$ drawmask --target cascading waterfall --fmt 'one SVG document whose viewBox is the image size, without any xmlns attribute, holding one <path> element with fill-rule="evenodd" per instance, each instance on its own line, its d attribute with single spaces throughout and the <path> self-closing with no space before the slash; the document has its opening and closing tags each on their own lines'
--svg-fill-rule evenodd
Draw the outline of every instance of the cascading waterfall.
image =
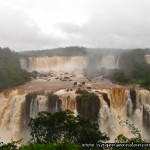
<svg viewBox="0 0 150 150">
<path fill-rule="evenodd" d="M 118 66 L 119 64 L 119 56 L 107 55 L 105 56 L 103 56 L 101 61 L 101 65 L 102 69 L 103 67 L 107 69 L 114 69 L 120 67 Z"/>
<path fill-rule="evenodd" d="M 22 112 L 23 106 L 22 108 L 24 101 L 25 103 L 25 95 L 23 93 L 19 94 L 20 93 L 16 90 L 14 91 L 9 91 L 9 93 L 6 92 L 0 93 L 0 99 L 1 103 L 0 108 L 0 136 L 2 141 L 6 141 L 12 137 L 15 139 L 18 139 L 20 137 L 20 133 L 22 128 L 22 121 L 21 119 L 22 115 L 21 110 Z"/>
<path fill-rule="evenodd" d="M 101 130 L 109 135 L 110 135 L 112 136 L 115 132 L 116 127 L 115 124 L 116 121 L 115 120 L 112 110 L 107 103 L 103 98 L 103 94 L 102 96 L 100 93 L 99 98 L 101 102 L 102 107 L 101 108 L 99 112 L 99 118 L 98 123 L 99 121 L 100 130 Z"/>
<path fill-rule="evenodd" d="M 29 72 L 36 71 L 41 72 L 41 71 L 45 72 L 54 71 L 72 72 L 76 71 L 80 72 L 84 71 L 82 70 L 87 67 L 87 64 L 88 60 L 86 56 L 56 56 L 50 57 L 46 56 L 44 57 L 35 57 L 21 58 L 20 60 L 20 64 L 21 68 Z M 109 55 L 105 55 L 107 56 L 103 56 L 101 60 L 100 59 L 101 64 L 100 66 L 101 68 L 112 69 L 118 68 L 119 62 L 119 56 Z"/>
<path fill-rule="evenodd" d="M 80 56 L 71 56 L 73 57 L 65 56 L 56 56 L 50 57 L 44 56 L 46 57 L 30 57 L 26 59 L 25 58 L 21 58 L 20 61 L 21 68 L 30 72 L 34 71 L 42 71 L 46 72 L 53 71 L 63 71 L 70 72 L 78 70 L 76 71 L 82 71 L 84 67 L 85 68 L 87 64 L 86 57 Z"/>
<path fill-rule="evenodd" d="M 47 97 L 46 97 L 42 95 L 38 95 L 36 98 L 30 99 L 30 101 L 29 102 L 26 98 L 26 93 L 19 93 L 19 91 L 18 90 L 14 90 L 9 93 L 7 93 L 7 96 L 5 92 L 1 93 L 0 94 L 1 105 L 0 106 L 0 136 L 3 142 L 4 141 L 11 140 L 12 137 L 14 140 L 22 138 L 21 137 L 21 136 L 29 138 L 29 136 L 26 129 L 28 128 L 28 125 L 30 118 L 35 118 L 40 111 L 46 111 L 48 110 L 47 101 Z M 6 139 L 3 139 L 4 136 L 1 135 L 5 134 Z"/>
<path fill-rule="evenodd" d="M 75 115 L 77 115 L 76 104 L 76 103 L 75 99 L 76 95 L 75 91 L 70 91 L 66 92 L 66 90 L 60 90 L 55 93 L 56 94 L 60 97 L 60 98 L 62 101 L 62 106 L 63 110 L 68 109 L 75 113 Z"/>
<path fill-rule="evenodd" d="M 34 98 L 31 102 L 30 111 L 30 116 L 31 118 L 35 118 L 37 115 L 39 111 L 39 99 L 37 97 L 35 100 Z"/>
<path fill-rule="evenodd" d="M 126 113 L 127 117 L 131 118 L 133 110 L 132 107 L 133 109 L 132 99 L 131 101 L 130 91 L 126 91 L 125 93 L 125 97 L 126 103 L 125 101 L 126 109 Z"/>
<path fill-rule="evenodd" d="M 140 90 L 142 91 L 137 91 L 139 92 L 138 94 L 138 96 L 139 94 L 137 103 L 138 107 L 137 110 L 139 110 L 136 116 L 138 122 L 140 118 L 141 125 L 143 129 L 146 136 L 149 137 L 150 125 L 150 92 L 146 90 Z"/>
<path fill-rule="evenodd" d="M 117 137 L 117 135 L 121 134 L 122 133 L 126 135 L 127 135 L 128 131 L 127 129 L 124 129 L 124 127 L 120 125 L 119 121 L 126 119 L 125 110 L 125 101 L 124 96 L 126 91 L 124 89 L 115 88 L 111 89 L 99 90 L 99 96 L 102 106 L 99 112 L 99 125 L 101 130 L 106 133 L 110 136 L 112 141 Z"/>
<path fill-rule="evenodd" d="M 28 125 L 29 121 L 31 117 L 33 118 L 37 116 L 38 112 L 43 111 L 57 112 L 60 108 L 64 109 L 69 109 L 77 115 L 78 114 L 77 110 L 76 99 L 77 94 L 73 91 L 67 91 L 65 89 L 56 92 L 60 100 L 53 101 L 49 98 L 47 93 L 41 92 L 37 92 L 36 94 L 32 93 L 27 93 L 23 91 L 15 90 L 5 91 L 0 94 L 0 99 L 1 103 L 0 108 L 0 134 L 1 140 L 6 142 L 11 139 L 19 139 L 22 137 L 29 138 L 29 132 L 27 135 Z M 100 102 L 101 106 L 99 110 L 99 114 L 98 123 L 100 126 L 100 130 L 109 134 L 111 138 L 115 138 L 118 134 L 122 133 L 129 136 L 129 130 L 119 124 L 120 120 L 124 120 L 128 119 L 133 123 L 140 129 L 142 130 L 142 134 L 147 138 L 150 138 L 148 134 L 149 129 L 150 125 L 150 91 L 144 90 L 127 90 L 119 88 L 111 88 L 113 89 L 108 89 L 92 90 L 98 95 Z"/>
</svg>

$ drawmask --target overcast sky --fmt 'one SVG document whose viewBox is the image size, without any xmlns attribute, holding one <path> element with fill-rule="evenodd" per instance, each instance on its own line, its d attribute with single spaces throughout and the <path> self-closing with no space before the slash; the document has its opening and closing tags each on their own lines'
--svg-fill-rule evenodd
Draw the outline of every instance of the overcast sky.
<svg viewBox="0 0 150 150">
<path fill-rule="evenodd" d="M 150 48 L 150 0 L 0 0 L 0 47 L 9 47 L 14 50 L 19 51 L 25 50 L 40 49 L 78 45 L 79 46 L 107 48 Z"/>
</svg>

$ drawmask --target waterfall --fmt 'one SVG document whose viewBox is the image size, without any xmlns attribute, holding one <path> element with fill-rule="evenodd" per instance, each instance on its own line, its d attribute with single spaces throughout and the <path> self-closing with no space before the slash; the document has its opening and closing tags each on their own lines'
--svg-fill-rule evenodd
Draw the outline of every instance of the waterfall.
<svg viewBox="0 0 150 150">
<path fill-rule="evenodd" d="M 103 56 L 101 62 L 101 68 L 112 69 L 118 68 L 119 60 L 119 56 L 116 57 L 112 55 L 105 55 L 107 56 Z"/>
<path fill-rule="evenodd" d="M 30 108 L 30 116 L 31 118 L 35 118 L 37 115 L 39 111 L 39 104 L 38 100 L 39 100 L 37 97 L 36 99 L 32 99 L 31 105 Z"/>
<path fill-rule="evenodd" d="M 67 56 L 66 57 L 62 56 L 56 56 L 50 57 L 44 56 L 46 57 L 30 57 L 26 59 L 25 58 L 21 58 L 20 61 L 21 68 L 26 70 L 30 72 L 35 71 L 33 70 L 37 71 L 41 72 L 41 71 L 45 72 L 54 71 L 62 71 L 69 72 L 78 71 L 82 71 L 84 67 L 85 68 L 87 64 L 86 57 L 80 56 L 75 56 L 71 57 Z"/>
<path fill-rule="evenodd" d="M 17 90 L 6 90 L 0 94 L 0 136 L 2 141 L 7 141 L 13 138 L 13 140 L 28 137 L 29 139 L 29 134 L 27 137 L 28 124 L 31 117 L 34 118 L 37 116 L 38 112 L 43 111 L 56 112 L 62 108 L 63 110 L 68 109 L 75 113 L 76 116 L 78 114 L 77 109 L 78 105 L 76 105 L 76 97 L 77 95 L 74 90 L 72 91 L 67 91 L 65 88 L 64 90 L 60 90 L 55 93 L 59 97 L 60 101 L 56 100 L 54 101 L 49 99 L 47 94 L 43 93 L 27 93 L 23 91 Z M 124 120 L 128 119 L 132 123 L 133 123 L 142 131 L 142 135 L 147 138 L 150 138 L 149 134 L 148 136 L 150 125 L 150 91 L 144 90 L 128 90 L 123 89 L 119 88 L 112 88 L 108 89 L 91 90 L 98 95 L 101 105 L 99 109 L 98 119 L 98 123 L 102 132 L 106 132 L 111 138 L 115 138 L 118 135 L 122 133 L 126 135 L 130 135 L 129 129 L 119 124 L 120 120 Z"/>
<path fill-rule="evenodd" d="M 23 104 L 25 101 L 25 95 L 23 94 L 20 95 L 17 90 L 13 90 L 15 91 L 9 91 L 9 93 L 6 92 L 0 93 L 0 103 L 1 101 L 0 110 L 0 136 L 2 141 L 8 141 L 8 139 L 10 140 L 11 138 L 16 139 L 20 138 L 20 134 L 23 122 L 21 120 L 22 115 L 21 112 Z"/>
<path fill-rule="evenodd" d="M 129 128 L 125 126 L 123 126 L 118 122 L 128 120 L 132 123 L 139 129 L 140 129 L 144 138 L 150 139 L 149 130 L 150 132 L 150 91 L 144 90 L 128 90 L 116 88 L 111 88 L 113 89 L 103 90 L 99 90 L 100 92 L 99 96 L 102 106 L 99 112 L 100 112 L 99 117 L 99 121 L 100 129 L 108 134 L 112 139 L 116 137 L 118 135 L 123 133 L 123 134 L 127 136 L 132 135 Z M 110 108 L 109 106 L 106 100 L 107 99 L 103 97 L 104 93 L 107 94 L 107 97 L 110 101 Z"/>
<path fill-rule="evenodd" d="M 133 109 L 132 99 L 131 101 L 130 91 L 126 91 L 125 96 L 125 100 L 126 100 L 125 104 L 126 108 L 126 113 L 127 117 L 131 118 L 133 110 L 132 107 Z"/>
<path fill-rule="evenodd" d="M 99 121 L 100 130 L 101 130 L 107 134 L 112 136 L 113 135 L 114 135 L 116 130 L 114 129 L 116 129 L 115 125 L 116 119 L 114 117 L 112 109 L 110 108 L 109 107 L 106 101 L 104 100 L 102 95 L 99 95 L 99 96 L 101 103 L 102 106 L 99 112 L 99 119 L 98 123 Z"/>
<path fill-rule="evenodd" d="M 76 95 L 75 91 L 70 91 L 66 92 L 66 90 L 60 90 L 55 93 L 56 94 L 60 97 L 60 98 L 62 101 L 62 109 L 64 110 L 68 109 L 72 111 L 73 112 L 77 112 L 76 107 L 76 103 L 75 99 Z"/>
<path fill-rule="evenodd" d="M 86 69 L 88 60 L 86 56 L 56 56 L 50 57 L 46 56 L 44 57 L 29 57 L 25 59 L 26 58 L 21 58 L 20 60 L 20 64 L 21 68 L 29 72 L 35 71 L 42 72 L 47 72 L 52 71 L 61 72 L 59 71 L 66 72 L 82 72 L 85 67 Z M 101 64 L 100 67 L 103 68 L 110 69 L 114 69 L 119 67 L 119 56 L 109 55 L 105 55 L 107 56 L 103 56 L 101 60 L 99 60 L 100 64 Z"/>
<path fill-rule="evenodd" d="M 1 101 L 0 109 L 0 136 L 2 141 L 8 141 L 12 139 L 16 140 L 21 138 L 22 132 L 27 132 L 26 128 L 27 129 L 29 121 L 31 117 L 34 118 L 37 116 L 38 112 L 42 111 L 46 111 L 48 110 L 47 101 L 47 97 L 39 95 L 35 98 L 31 99 L 31 100 L 29 103 L 26 98 L 26 93 L 23 92 L 23 93 L 17 90 L 12 90 L 12 91 L 7 93 L 7 92 L 0 93 L 0 103 Z M 5 134 L 5 136 L 2 135 Z M 23 137 L 25 136 L 24 134 Z"/>
</svg>

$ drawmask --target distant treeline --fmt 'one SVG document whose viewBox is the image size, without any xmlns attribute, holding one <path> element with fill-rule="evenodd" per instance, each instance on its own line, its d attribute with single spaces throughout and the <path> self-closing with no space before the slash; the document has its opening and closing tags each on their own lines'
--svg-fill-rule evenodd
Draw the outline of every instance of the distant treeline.
<svg viewBox="0 0 150 150">
<path fill-rule="evenodd" d="M 29 73 L 28 73 L 25 71 L 21 69 L 20 64 L 20 59 L 19 61 L 20 57 L 19 54 L 13 51 L 12 51 L 8 48 L 0 48 L 0 91 L 6 88 L 8 88 L 19 85 L 19 84 L 23 84 L 24 83 L 30 79 Z"/>
<path fill-rule="evenodd" d="M 110 54 L 119 55 L 123 52 L 125 51 L 129 51 L 126 49 L 119 49 L 103 48 L 90 48 L 75 46 L 69 46 L 71 47 L 59 48 L 51 49 L 35 50 L 26 51 L 20 52 L 20 55 L 24 57 L 36 57 L 41 56 L 39 57 L 46 56 L 88 56 L 95 55 L 93 56 L 101 55 L 101 56 L 106 54 Z"/>
<path fill-rule="evenodd" d="M 20 52 L 20 55 L 30 57 L 34 57 L 34 56 L 36 57 L 41 56 L 39 57 L 46 56 L 81 56 L 86 55 L 86 48 L 82 47 L 74 46 L 74 47 L 58 48 L 52 49 L 40 50 L 26 51 Z"/>
</svg>

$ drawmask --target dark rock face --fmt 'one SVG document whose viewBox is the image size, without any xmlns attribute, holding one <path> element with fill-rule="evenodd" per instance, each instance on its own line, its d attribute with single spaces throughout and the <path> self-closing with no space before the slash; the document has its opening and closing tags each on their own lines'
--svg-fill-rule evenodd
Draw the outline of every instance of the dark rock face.
<svg viewBox="0 0 150 150">
<path fill-rule="evenodd" d="M 38 115 L 39 110 L 39 104 L 40 106 L 38 99 L 37 99 L 38 97 L 36 96 L 40 95 L 44 95 L 45 94 L 40 91 L 36 91 L 38 92 L 32 92 L 26 95 L 25 99 L 25 103 L 23 103 L 21 107 L 22 107 L 21 112 L 21 123 L 22 121 L 21 125 L 22 129 L 26 129 L 28 128 L 28 124 L 31 118 L 31 117 L 35 117 L 33 116 L 31 116 L 32 111 L 33 113 L 33 109 L 36 110 L 36 111 Z M 47 107 L 45 111 L 52 112 L 52 113 L 57 111 L 61 110 L 61 103 L 62 105 L 61 101 L 58 96 L 52 93 L 49 93 L 46 95 L 47 97 L 46 105 Z M 35 105 L 35 102 L 37 107 L 32 106 L 34 103 Z"/>
<path fill-rule="evenodd" d="M 30 120 L 30 113 L 31 109 L 30 111 L 32 101 L 33 101 L 37 98 L 37 94 L 37 93 L 35 92 L 27 94 L 25 98 L 25 102 L 24 107 L 23 105 L 21 110 L 22 110 L 21 114 L 22 113 L 21 117 L 22 116 L 21 118 L 23 120 L 21 121 L 22 123 L 22 127 L 23 129 L 28 128 L 28 124 Z M 39 108 L 34 108 L 37 109 Z"/>
<path fill-rule="evenodd" d="M 150 127 L 149 129 L 150 125 L 150 111 L 147 107 L 143 105 L 143 125 L 146 129 L 150 130 Z"/>
<path fill-rule="evenodd" d="M 110 109 L 110 101 L 107 94 L 105 93 L 101 94 L 103 95 L 103 98 L 107 104 Z"/>
<path fill-rule="evenodd" d="M 132 111 L 133 109 L 132 115 L 136 109 L 136 91 L 134 89 L 130 89 L 130 95 L 133 106 L 133 108 Z"/>
<path fill-rule="evenodd" d="M 48 105 L 48 111 L 53 112 L 51 113 L 61 110 L 61 101 L 58 96 L 52 93 L 49 93 L 48 96 L 48 103 L 47 101 Z"/>
<path fill-rule="evenodd" d="M 82 116 L 88 118 L 92 121 L 97 121 L 99 113 L 100 106 L 100 102 L 99 98 L 96 94 L 92 93 L 85 92 L 80 95 L 76 97 L 77 109 L 78 113 Z"/>
</svg>

